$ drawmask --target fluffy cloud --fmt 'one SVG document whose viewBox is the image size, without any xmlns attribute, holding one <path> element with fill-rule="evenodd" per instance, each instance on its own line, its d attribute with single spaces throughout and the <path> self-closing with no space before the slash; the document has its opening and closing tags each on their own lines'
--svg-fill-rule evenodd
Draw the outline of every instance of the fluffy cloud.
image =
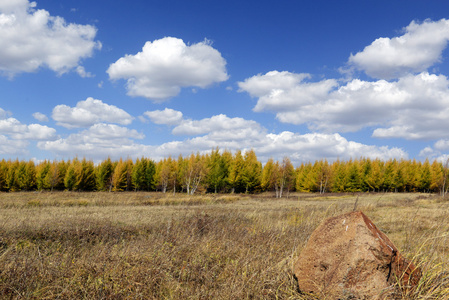
<svg viewBox="0 0 449 300">
<path fill-rule="evenodd" d="M 94 125 L 88 129 L 80 133 L 90 140 L 102 140 L 113 141 L 113 143 L 118 144 L 116 139 L 120 140 L 139 139 L 144 139 L 144 134 L 140 133 L 133 129 L 130 129 L 113 124 L 98 123 Z"/>
<path fill-rule="evenodd" d="M 177 125 L 181 123 L 183 119 L 183 115 L 182 112 L 174 110 L 169 108 L 165 108 L 162 112 L 161 110 L 149 111 L 145 112 L 144 115 L 148 117 L 152 122 L 156 124 L 173 125 Z"/>
<path fill-rule="evenodd" d="M 144 135 L 132 129 L 112 124 L 99 123 L 94 125 L 87 129 L 70 135 L 66 138 L 61 138 L 54 141 L 43 141 L 38 143 L 39 149 L 50 151 L 62 156 L 72 157 L 76 155 L 92 157 L 101 160 L 108 156 L 115 157 L 126 157 L 137 152 L 132 148 L 144 148 L 143 146 L 134 144 L 134 139 L 143 139 Z"/>
<path fill-rule="evenodd" d="M 0 154 L 5 155 L 22 155 L 27 153 L 27 148 L 29 144 L 29 142 L 24 140 L 13 140 L 4 135 L 0 135 Z"/>
<path fill-rule="evenodd" d="M 29 140 L 39 141 L 54 140 L 58 138 L 55 129 L 45 126 L 37 124 L 31 124 L 29 125 L 23 124 L 17 119 L 10 117 L 11 113 L 0 108 L 0 155 L 26 155 L 28 152 Z M 2 5 L 1 0 L 0 1 L 0 5 Z"/>
<path fill-rule="evenodd" d="M 337 84 L 336 80 L 326 80 L 319 82 L 304 82 L 304 80 L 312 77 L 308 74 L 297 74 L 284 71 L 282 72 L 272 71 L 262 75 L 257 75 L 238 83 L 239 87 L 239 91 L 246 91 L 253 97 L 259 97 L 258 102 L 254 109 L 257 112 L 274 109 L 284 111 L 288 111 L 306 105 L 311 104 L 318 100 L 324 100 L 328 94 Z"/>
<path fill-rule="evenodd" d="M 80 77 L 85 78 L 91 78 L 95 76 L 89 72 L 87 72 L 83 66 L 77 66 L 76 69 L 76 71 Z"/>
<path fill-rule="evenodd" d="M 6 118 L 11 115 L 11 113 L 7 111 L 3 110 L 5 109 L 0 108 L 0 119 L 2 119 Z"/>
<path fill-rule="evenodd" d="M 218 136 L 222 135 L 226 137 L 230 135 L 237 139 L 240 135 L 237 133 L 242 133 L 243 130 L 249 132 L 253 130 L 257 131 L 261 131 L 261 126 L 257 122 L 253 121 L 246 120 L 242 118 L 230 118 L 223 114 L 218 115 L 210 117 L 212 118 L 207 118 L 200 120 L 185 120 L 179 125 L 174 128 L 172 132 L 176 135 L 199 135 L 208 133 L 215 134 Z M 245 138 L 250 136 L 244 136 Z"/>
<path fill-rule="evenodd" d="M 449 149 L 449 140 L 438 140 L 434 145 L 434 147 L 430 147 L 430 146 L 426 147 L 419 152 L 419 156 L 431 160 L 436 160 L 444 164 L 449 164 L 449 154 L 441 153 L 445 151 L 447 152 Z"/>
<path fill-rule="evenodd" d="M 92 56 L 94 49 L 101 49 L 101 43 L 94 41 L 97 29 L 89 25 L 67 24 L 63 18 L 51 16 L 47 11 L 40 9 L 35 9 L 36 3 L 25 0 L 1 0 L 0 5 L 0 39 L 2 43 L 0 50 L 0 71 L 10 76 L 23 72 L 33 72 L 44 66 L 60 74 L 62 74 L 79 66 L 80 60 Z"/>
<path fill-rule="evenodd" d="M 403 138 L 411 140 L 424 140 L 449 138 L 449 132 L 445 129 L 449 124 L 449 82 L 446 76 L 430 74 L 425 70 L 441 60 L 442 51 L 446 48 L 449 37 L 449 20 L 444 19 L 434 22 L 428 20 L 422 23 L 411 22 L 404 30 L 404 34 L 394 38 L 379 38 L 361 52 L 350 56 L 349 65 L 354 68 L 365 71 L 370 76 L 383 79 L 374 81 L 367 81 L 356 79 L 342 83 L 334 79 L 326 79 L 314 82 L 311 75 L 274 71 L 254 76 L 238 83 L 240 92 L 247 92 L 250 96 L 258 98 L 253 110 L 257 112 L 266 111 L 273 111 L 279 121 L 298 125 L 306 124 L 310 130 L 329 133 L 338 132 L 354 132 L 368 127 L 373 128 L 373 137 L 382 138 Z M 383 80 L 397 78 L 392 81 Z"/>
<path fill-rule="evenodd" d="M 357 69 L 364 71 L 368 75 L 375 78 L 390 79 L 397 78 L 411 72 L 419 73 L 425 71 L 431 66 L 440 61 L 442 52 L 446 48 L 449 37 L 449 20 L 442 19 L 435 22 L 428 20 L 420 24 L 413 21 L 404 29 L 405 33 L 401 36 L 392 38 L 380 38 L 376 40 L 362 51 L 350 56 L 349 60 L 349 64 Z"/>
<path fill-rule="evenodd" d="M 286 131 L 278 134 L 267 134 L 263 127 L 259 132 L 252 131 L 247 133 L 247 138 L 231 138 L 231 132 L 226 140 L 222 136 L 211 133 L 206 135 L 181 141 L 166 143 L 152 149 L 154 158 L 164 157 L 170 154 L 175 156 L 181 153 L 185 155 L 198 151 L 208 151 L 216 147 L 233 151 L 240 149 L 244 151 L 251 149 L 255 150 L 260 160 L 264 162 L 273 157 L 280 159 L 284 156 L 288 156 L 296 164 L 303 162 L 312 161 L 326 158 L 331 161 L 338 159 L 347 159 L 359 157 L 365 157 L 386 159 L 393 158 L 407 158 L 408 154 L 399 148 L 381 147 L 366 145 L 348 140 L 338 134 L 324 134 L 314 133 L 301 135 L 301 134 Z"/>
<path fill-rule="evenodd" d="M 158 110 L 145 112 L 144 115 L 148 117 L 154 124 L 175 125 L 172 131 L 173 135 L 190 135 L 190 136 L 207 134 L 215 140 L 234 140 L 251 139 L 254 135 L 258 135 L 262 131 L 262 127 L 257 122 L 240 118 L 230 118 L 223 114 L 217 115 L 200 120 L 184 119 L 182 112 L 167 108 L 162 111 Z"/>
<path fill-rule="evenodd" d="M 442 140 L 438 140 L 431 148 L 430 146 L 426 147 L 420 151 L 419 156 L 424 157 L 431 159 L 435 159 L 445 164 L 449 163 L 449 154 L 446 153 L 449 151 L 449 139 L 440 139 Z"/>
<path fill-rule="evenodd" d="M 285 131 L 278 134 L 268 133 L 267 129 L 254 121 L 241 118 L 230 118 L 222 114 L 199 120 L 184 119 L 178 126 L 173 127 L 173 133 L 193 136 L 182 140 L 168 142 L 158 145 L 146 145 L 140 140 L 144 138 L 143 134 L 125 127 L 104 123 L 96 124 L 87 129 L 53 141 L 42 141 L 37 144 L 40 149 L 52 152 L 56 156 L 71 158 L 77 155 L 89 157 L 100 162 L 109 156 L 114 159 L 122 157 L 129 157 L 136 158 L 144 156 L 159 160 L 170 155 L 176 157 L 180 154 L 185 155 L 198 152 L 207 152 L 217 147 L 233 151 L 254 149 L 260 160 L 264 162 L 271 157 L 278 158 L 289 156 L 295 164 L 302 162 L 326 158 L 331 161 L 338 159 L 348 159 L 362 156 L 366 157 L 386 159 L 393 158 L 407 158 L 407 153 L 398 148 L 372 146 L 350 141 L 338 134 L 313 133 L 302 134 Z"/>
<path fill-rule="evenodd" d="M 224 115 L 219 115 L 199 120 L 188 120 L 173 129 L 173 133 L 195 135 L 200 136 L 180 141 L 167 143 L 153 149 L 154 154 L 163 156 L 168 153 L 174 155 L 180 153 L 187 154 L 198 151 L 207 151 L 213 148 L 218 147 L 234 151 L 238 149 L 245 150 L 254 149 L 262 161 L 266 161 L 271 157 L 281 158 L 288 155 L 296 163 L 325 158 L 330 160 L 341 159 L 347 159 L 361 156 L 384 159 L 395 158 L 408 158 L 407 153 L 398 148 L 380 147 L 349 141 L 338 134 L 309 133 L 304 135 L 287 131 L 277 134 L 267 133 L 267 129 L 254 121 L 240 118 L 230 118 Z"/>
<path fill-rule="evenodd" d="M 29 8 L 35 7 L 37 3 L 33 2 L 29 3 L 29 1 L 27 0 L 0 0 L 0 11 L 1 11 L 5 13 L 11 13 L 15 11 L 25 11 Z"/>
<path fill-rule="evenodd" d="M 401 149 L 394 147 L 392 148 L 385 146 L 380 147 L 371 145 L 365 145 L 354 141 L 350 141 L 338 134 L 331 134 L 311 133 L 303 135 L 291 132 L 283 132 L 279 134 L 268 134 L 265 139 L 264 146 L 260 148 L 259 153 L 267 157 L 277 154 L 276 157 L 288 156 L 294 161 L 298 162 L 305 161 L 313 161 L 325 158 L 330 160 L 343 159 L 347 160 L 353 158 L 363 157 L 378 158 L 385 160 L 392 158 L 408 158 L 408 154 Z"/>
<path fill-rule="evenodd" d="M 442 75 L 431 75 L 427 73 L 423 73 L 415 76 L 407 76 L 394 83 L 398 92 L 404 95 L 403 100 L 384 107 L 389 115 L 388 127 L 375 129 L 373 133 L 373 137 L 388 138 L 403 138 L 411 140 L 415 139 L 428 140 L 432 139 L 449 138 L 449 133 L 446 129 L 449 125 L 449 120 L 447 117 L 449 113 L 449 82 L 448 78 Z"/>
<path fill-rule="evenodd" d="M 27 125 L 23 124 L 14 118 L 9 118 L 0 120 L 0 134 L 7 135 L 15 140 L 52 140 L 57 138 L 55 129 L 45 126 L 37 124 L 33 124 Z"/>
<path fill-rule="evenodd" d="M 47 116 L 46 115 L 39 112 L 35 112 L 37 113 L 33 113 L 33 117 L 37 120 L 43 122 L 48 122 L 49 120 Z"/>
<path fill-rule="evenodd" d="M 253 131 L 250 134 L 250 139 L 231 138 L 223 139 L 223 137 L 218 135 L 210 134 L 180 141 L 175 141 L 149 148 L 150 152 L 153 159 L 160 159 L 169 155 L 176 156 L 179 154 L 188 155 L 197 151 L 206 152 L 216 147 L 233 151 L 240 149 L 244 151 L 254 149 L 259 158 L 262 162 L 266 162 L 270 157 L 280 159 L 285 156 L 290 157 L 293 163 L 298 164 L 302 162 L 319 160 L 325 158 L 331 161 L 338 159 L 342 159 L 347 160 L 351 158 L 365 157 L 385 159 L 394 158 L 398 159 L 403 158 L 408 158 L 408 154 L 401 149 L 395 147 L 391 148 L 386 146 L 381 147 L 370 145 L 366 145 L 348 140 L 338 134 L 325 134 L 313 133 L 303 135 L 296 133 L 286 131 L 278 134 L 268 134 L 263 130 L 257 133 Z"/>
<path fill-rule="evenodd" d="M 123 110 L 113 105 L 109 105 L 99 100 L 90 97 L 85 100 L 77 103 L 76 107 L 70 107 L 66 105 L 59 105 L 54 108 L 52 113 L 52 117 L 57 123 L 59 125 L 70 129 L 80 127 L 88 127 L 100 122 L 104 122 L 115 123 L 123 125 L 127 125 L 131 123 L 133 119 L 133 117 Z"/>
<path fill-rule="evenodd" d="M 210 42 L 206 40 L 197 44 L 187 45 L 181 39 L 170 37 L 166 37 L 161 39 L 146 43 L 140 52 L 135 55 L 127 55 L 119 59 L 108 68 L 107 72 L 111 80 L 122 79 L 127 79 L 128 96 L 140 96 L 160 102 L 179 94 L 181 88 L 190 86 L 204 88 L 214 83 L 225 81 L 228 79 L 225 66 L 226 62 L 219 52 L 211 46 Z"/>
<path fill-rule="evenodd" d="M 449 140 L 447 139 L 445 140 L 441 139 L 443 140 L 438 140 L 435 144 L 435 146 L 434 144 L 435 149 L 443 151 L 448 151 L 449 149 Z"/>
<path fill-rule="evenodd" d="M 449 125 L 449 81 L 444 75 L 433 75 L 425 72 L 417 75 L 407 75 L 396 81 L 389 82 L 382 80 L 372 82 L 355 79 L 335 89 L 336 81 L 326 80 L 314 83 L 303 82 L 305 75 L 285 72 L 270 72 L 264 75 L 257 75 L 239 83 L 240 91 L 244 91 L 259 98 L 254 111 L 266 110 L 275 112 L 278 119 L 282 122 L 294 124 L 307 124 L 312 131 L 333 132 L 344 132 L 357 131 L 366 127 L 377 127 L 373 133 L 374 137 L 382 138 L 431 139 L 449 137 L 449 133 L 446 129 Z M 285 79 L 286 83 L 278 83 Z"/>
</svg>

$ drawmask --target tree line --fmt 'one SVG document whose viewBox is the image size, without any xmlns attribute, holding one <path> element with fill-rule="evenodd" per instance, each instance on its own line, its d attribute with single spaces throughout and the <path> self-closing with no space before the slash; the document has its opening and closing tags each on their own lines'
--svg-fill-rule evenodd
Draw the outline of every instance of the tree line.
<svg viewBox="0 0 449 300">
<path fill-rule="evenodd" d="M 445 194 L 447 189 L 449 159 L 445 164 L 435 161 L 398 160 L 392 159 L 385 161 L 378 159 L 362 158 L 345 161 L 338 160 L 330 163 L 326 160 L 302 163 L 295 168 L 289 158 L 285 157 L 281 160 L 270 159 L 263 165 L 257 158 L 256 153 L 252 150 L 244 152 L 240 151 L 233 153 L 216 148 L 206 154 L 199 153 L 184 157 L 181 155 L 177 158 L 170 157 L 157 161 L 144 157 L 134 160 L 129 158 L 113 161 L 109 158 L 96 165 L 92 160 L 75 158 L 71 160 L 51 161 L 47 160 L 37 163 L 33 161 L 0 160 L 0 192 L 27 191 L 155 191 L 192 194 L 205 192 L 216 193 L 256 193 L 268 191 L 275 192 L 276 197 L 280 198 L 293 191 L 322 193 L 333 192 L 431 192 Z"/>
</svg>

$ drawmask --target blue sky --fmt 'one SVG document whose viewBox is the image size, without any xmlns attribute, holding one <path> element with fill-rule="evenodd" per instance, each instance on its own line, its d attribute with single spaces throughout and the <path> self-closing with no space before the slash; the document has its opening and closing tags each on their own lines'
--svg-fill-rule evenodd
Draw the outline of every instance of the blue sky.
<svg viewBox="0 0 449 300">
<path fill-rule="evenodd" d="M 167 156 L 207 151 L 216 147 L 233 151 L 254 149 L 260 160 L 290 158 L 297 164 L 303 161 L 346 159 L 364 157 L 447 160 L 449 153 L 449 70 L 447 45 L 449 40 L 449 3 L 445 1 L 291 1 L 104 1 L 0 0 L 0 158 L 34 160 L 84 157 L 98 161 L 111 158 L 147 156 L 157 160 Z"/>
</svg>

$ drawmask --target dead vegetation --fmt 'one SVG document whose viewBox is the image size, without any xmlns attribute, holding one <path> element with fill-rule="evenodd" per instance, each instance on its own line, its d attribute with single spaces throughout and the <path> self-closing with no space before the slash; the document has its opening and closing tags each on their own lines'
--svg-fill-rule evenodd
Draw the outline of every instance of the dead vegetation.
<svg viewBox="0 0 449 300">
<path fill-rule="evenodd" d="M 62 193 L 24 193 L 0 194 L 0 298 L 5 299 L 267 299 L 308 299 L 303 295 L 299 294 L 291 270 L 294 261 L 312 232 L 324 218 L 353 210 L 355 202 L 358 196 L 357 208 L 363 211 L 390 237 L 405 256 L 411 259 L 423 269 L 424 275 L 417 290 L 403 292 L 402 299 L 449 299 L 449 223 L 449 202 L 433 196 L 414 194 L 390 194 L 332 195 L 294 194 L 284 200 L 277 200 L 268 194 L 252 196 L 236 195 L 171 196 L 154 193 Z"/>
</svg>

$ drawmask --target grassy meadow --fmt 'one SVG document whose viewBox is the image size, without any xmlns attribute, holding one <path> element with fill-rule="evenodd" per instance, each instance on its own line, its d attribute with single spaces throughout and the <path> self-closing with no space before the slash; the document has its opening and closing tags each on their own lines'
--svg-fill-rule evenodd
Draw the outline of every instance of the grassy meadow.
<svg viewBox="0 0 449 300">
<path fill-rule="evenodd" d="M 326 218 L 357 209 L 369 216 L 381 230 L 387 234 L 404 255 L 422 268 L 424 275 L 418 287 L 412 292 L 404 291 L 398 299 L 449 299 L 449 200 L 430 194 L 290 194 L 289 198 L 277 199 L 271 194 L 249 195 L 229 195 L 211 194 L 190 196 L 156 193 L 111 193 L 103 192 L 81 193 L 67 192 L 45 193 L 30 192 L 26 193 L 0 193 L 0 299 L 312 299 L 298 293 L 291 270 L 294 262 L 313 230 Z"/>
</svg>

